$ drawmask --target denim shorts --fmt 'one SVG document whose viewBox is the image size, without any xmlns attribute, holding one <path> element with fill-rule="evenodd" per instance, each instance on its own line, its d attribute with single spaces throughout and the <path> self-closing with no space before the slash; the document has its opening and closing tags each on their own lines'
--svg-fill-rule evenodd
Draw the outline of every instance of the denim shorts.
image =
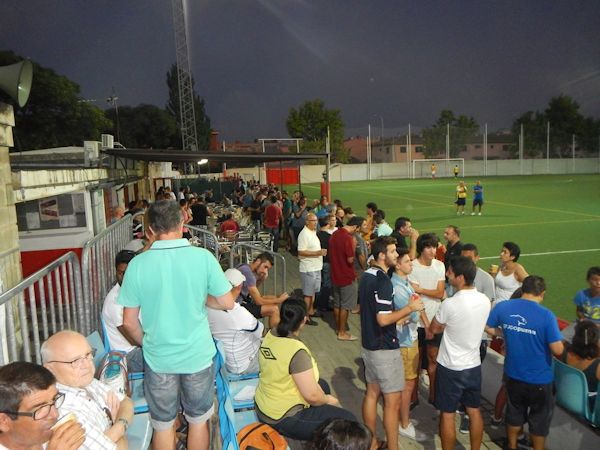
<svg viewBox="0 0 600 450">
<path fill-rule="evenodd" d="M 149 409 L 153 429 L 157 431 L 163 431 L 172 427 L 181 404 L 186 420 L 192 424 L 203 423 L 210 419 L 213 413 L 214 383 L 214 368 L 213 364 L 203 370 L 190 374 L 173 374 L 155 373 L 146 362 L 144 378 L 144 390 Z"/>
</svg>

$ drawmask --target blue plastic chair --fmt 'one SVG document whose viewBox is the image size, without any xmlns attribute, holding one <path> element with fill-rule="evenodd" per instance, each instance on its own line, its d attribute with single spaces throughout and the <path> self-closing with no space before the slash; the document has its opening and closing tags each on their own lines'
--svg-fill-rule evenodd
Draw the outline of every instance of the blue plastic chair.
<svg viewBox="0 0 600 450">
<path fill-rule="evenodd" d="M 587 381 L 583 372 L 564 363 L 555 359 L 554 362 L 554 371 L 557 403 L 567 410 L 591 422 L 593 419 L 588 398 L 588 390 Z"/>
<path fill-rule="evenodd" d="M 237 375 L 229 373 L 226 367 L 225 360 L 226 357 L 222 342 L 215 339 L 215 345 L 221 361 L 220 371 L 222 371 L 224 380 L 226 380 L 234 411 L 239 411 L 245 409 L 254 409 L 254 399 L 244 400 L 236 400 L 235 397 L 241 390 L 247 387 L 252 387 L 255 389 L 258 384 L 258 373 L 251 374 Z"/>
</svg>

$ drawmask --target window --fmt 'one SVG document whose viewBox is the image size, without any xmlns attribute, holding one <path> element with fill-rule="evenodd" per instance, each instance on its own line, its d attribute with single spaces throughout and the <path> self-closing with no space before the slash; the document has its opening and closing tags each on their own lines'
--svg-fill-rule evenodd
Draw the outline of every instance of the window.
<svg viewBox="0 0 600 450">
<path fill-rule="evenodd" d="M 494 145 L 492 143 L 490 146 L 490 149 L 494 149 Z"/>
<path fill-rule="evenodd" d="M 86 227 L 85 205 L 83 193 L 76 193 L 72 194 L 64 194 L 16 204 L 17 220 L 19 231 L 42 230 L 48 230 L 70 228 L 77 228 Z"/>
<path fill-rule="evenodd" d="M 401 146 L 400 148 L 400 152 L 402 153 L 406 153 L 407 151 L 407 147 L 405 146 Z"/>
<path fill-rule="evenodd" d="M 416 146 L 415 151 L 417 153 L 422 153 L 423 151 L 423 146 Z"/>
<path fill-rule="evenodd" d="M 475 144 L 474 147 L 476 149 L 481 149 L 481 145 L 479 144 Z"/>
<path fill-rule="evenodd" d="M 505 151 L 509 151 L 509 144 L 503 144 L 502 146 L 502 150 Z"/>
</svg>

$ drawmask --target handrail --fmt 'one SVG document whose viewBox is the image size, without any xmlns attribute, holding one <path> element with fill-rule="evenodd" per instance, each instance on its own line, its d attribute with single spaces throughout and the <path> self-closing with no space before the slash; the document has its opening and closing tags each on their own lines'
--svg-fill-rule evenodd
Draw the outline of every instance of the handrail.
<svg viewBox="0 0 600 450">
<path fill-rule="evenodd" d="M 100 328 L 100 316 L 102 303 L 106 295 L 116 281 L 114 266 L 115 256 L 133 239 L 132 230 L 133 216 L 128 214 L 86 242 L 83 247 L 81 259 L 82 287 L 83 286 L 86 336 L 92 331 Z"/>
<path fill-rule="evenodd" d="M 212 252 L 215 256 L 218 261 L 219 259 L 219 242 L 217 236 L 205 229 L 200 228 L 199 226 L 195 226 L 187 224 L 184 226 L 189 229 L 192 236 L 200 240 L 202 247 Z"/>
<path fill-rule="evenodd" d="M 23 280 L 15 286 L 0 294 L 0 308 L 4 305 L 6 314 L 6 336 L 8 355 L 2 355 L 0 365 L 19 359 L 41 363 L 40 346 L 50 335 L 64 329 L 71 329 L 85 334 L 88 330 L 85 326 L 83 289 L 82 291 L 80 265 L 76 253 L 70 251 Z M 26 300 L 29 304 L 29 311 L 26 307 Z M 17 307 L 17 316 L 13 309 Z M 43 328 L 40 332 L 40 321 Z M 18 339 L 19 330 L 21 339 Z"/>
<path fill-rule="evenodd" d="M 284 256 L 278 253 L 261 246 L 242 242 L 238 242 L 232 246 L 230 256 L 229 267 L 233 268 L 241 264 L 252 262 L 253 258 L 260 253 L 267 252 L 273 257 L 274 261 L 273 270 L 274 268 L 274 276 L 268 279 L 273 280 L 267 284 L 272 285 L 272 291 L 273 295 L 278 295 L 287 290 L 287 278 L 286 261 Z M 267 289 L 264 283 L 262 288 Z"/>
</svg>

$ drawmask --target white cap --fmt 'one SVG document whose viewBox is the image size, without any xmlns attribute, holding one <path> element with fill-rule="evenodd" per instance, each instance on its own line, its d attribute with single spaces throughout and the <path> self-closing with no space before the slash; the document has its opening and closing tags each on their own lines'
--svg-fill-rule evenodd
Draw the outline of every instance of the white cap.
<svg viewBox="0 0 600 450">
<path fill-rule="evenodd" d="M 142 239 L 135 239 L 131 241 L 124 247 L 124 250 L 127 250 L 132 251 L 136 253 L 140 251 L 140 250 L 144 248 L 144 244 Z"/>
<path fill-rule="evenodd" d="M 225 271 L 225 276 L 228 280 L 231 283 L 232 287 L 236 287 L 240 285 L 245 281 L 246 281 L 246 277 L 237 269 L 231 268 Z"/>
</svg>

